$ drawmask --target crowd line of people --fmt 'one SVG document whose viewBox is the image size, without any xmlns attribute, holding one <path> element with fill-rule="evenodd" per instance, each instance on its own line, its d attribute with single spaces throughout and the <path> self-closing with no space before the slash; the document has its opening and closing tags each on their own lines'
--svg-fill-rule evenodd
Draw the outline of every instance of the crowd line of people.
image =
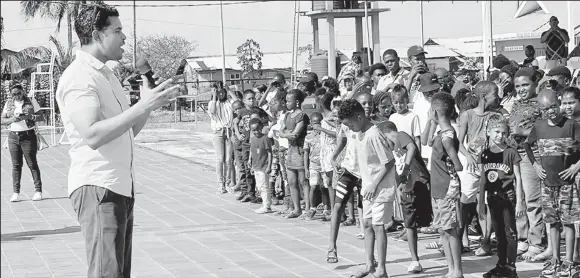
<svg viewBox="0 0 580 278">
<path fill-rule="evenodd" d="M 427 52 L 420 46 L 411 46 L 407 53 L 411 67 L 410 71 L 401 67 L 398 53 L 391 48 L 383 53 L 383 61 L 361 70 L 361 58 L 356 55 L 341 71 L 337 79 L 325 76 L 320 81 L 315 73 L 307 73 L 293 89 L 281 74 L 276 75 L 268 86 L 263 85 L 243 92 L 230 91 L 217 84 L 209 107 L 218 158 L 218 193 L 235 193 L 237 201 L 263 204 L 255 213 L 277 213 L 288 219 L 295 218 L 305 220 L 320 219 L 331 223 L 327 263 L 338 263 L 337 243 L 338 231 L 341 226 L 358 225 L 361 230 L 357 237 L 365 240 L 366 268 L 352 277 L 386 277 L 387 232 L 402 230 L 392 238 L 408 242 L 412 260 L 407 271 L 415 273 L 423 271 L 417 249 L 418 233 L 440 234 L 439 240 L 427 244 L 427 248 L 437 249 L 446 257 L 449 269 L 445 277 L 463 277 L 462 255 L 476 245 L 475 256 L 491 256 L 495 246 L 499 261 L 483 277 L 517 277 L 516 259 L 545 263 L 541 275 L 545 277 L 577 277 L 579 269 L 578 244 L 580 217 L 578 172 L 580 168 L 580 78 L 564 65 L 541 71 L 533 60 L 521 65 L 500 55 L 494 58 L 487 79 L 460 83 L 453 74 L 441 67 L 430 71 L 425 61 Z M 560 256 L 560 238 L 564 230 L 566 255 Z M 378 257 L 373 253 L 377 244 Z"/>
</svg>

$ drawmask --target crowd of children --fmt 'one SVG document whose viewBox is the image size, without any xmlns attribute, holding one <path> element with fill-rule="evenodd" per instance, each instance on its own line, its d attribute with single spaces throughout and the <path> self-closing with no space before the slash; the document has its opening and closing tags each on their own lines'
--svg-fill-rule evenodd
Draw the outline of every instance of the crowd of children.
<svg viewBox="0 0 580 278">
<path fill-rule="evenodd" d="M 234 101 L 233 139 L 237 173 L 236 183 L 228 188 L 242 202 L 262 203 L 256 213 L 279 213 L 285 217 L 313 220 L 319 212 L 319 219 L 330 222 L 329 248 L 326 259 L 328 263 L 338 263 L 337 242 L 339 226 L 360 225 L 361 231 L 356 237 L 365 240 L 366 268 L 352 277 L 386 277 L 387 231 L 394 231 L 400 220 L 403 231 L 395 239 L 407 241 L 412 259 L 408 271 L 418 273 L 422 271 L 417 245 L 418 233 L 440 233 L 440 238 L 426 247 L 439 249 L 446 257 L 448 272 L 444 277 L 463 277 L 462 254 L 470 251 L 470 237 L 477 226 L 481 227 L 482 239 L 475 255 L 491 256 L 493 245 L 497 245 L 497 265 L 483 277 L 517 277 L 516 262 L 518 257 L 530 260 L 548 259 L 541 274 L 545 277 L 571 277 L 578 274 L 578 225 L 580 221 L 579 191 L 580 147 L 580 89 L 568 79 L 566 86 L 540 87 L 538 70 L 531 67 L 515 68 L 510 64 L 491 74 L 490 81 L 481 81 L 472 87 L 453 90 L 445 70 L 430 74 L 419 56 L 425 51 L 414 45 L 408 54 L 413 67 L 410 72 L 399 67 L 397 51 L 387 50 L 384 55 L 386 65 L 376 63 L 365 72 L 341 74 L 341 81 L 326 77 L 321 85 L 316 74 L 309 73 L 296 88 L 287 88 L 283 76 L 276 76 L 270 86 L 243 92 L 241 99 Z M 562 229 L 565 233 L 565 256 L 560 259 L 560 238 Z M 480 225 L 471 224 L 476 215 Z M 549 234 L 546 247 L 544 232 Z M 284 205 L 283 209 L 273 209 L 277 205 Z M 379 256 L 375 260 L 375 244 Z M 359 220 L 354 217 L 357 209 Z"/>
</svg>

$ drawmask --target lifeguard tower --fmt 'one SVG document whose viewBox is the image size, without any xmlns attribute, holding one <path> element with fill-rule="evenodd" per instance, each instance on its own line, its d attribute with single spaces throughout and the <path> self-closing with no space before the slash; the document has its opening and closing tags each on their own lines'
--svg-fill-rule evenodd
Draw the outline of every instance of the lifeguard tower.
<svg viewBox="0 0 580 278">
<path fill-rule="evenodd" d="M 355 18 L 355 51 L 360 53 L 363 61 L 363 66 L 368 65 L 368 52 L 366 48 L 363 48 L 363 38 L 366 34 L 363 30 L 363 21 L 370 17 L 370 23 L 368 28 L 372 35 L 372 39 L 368 39 L 371 47 L 371 63 L 381 61 L 379 27 L 379 13 L 391 10 L 387 8 L 378 9 L 378 1 L 354 1 L 350 0 L 342 1 L 316 1 L 312 0 L 312 10 L 302 14 L 310 17 L 313 29 L 313 52 L 315 55 L 320 52 L 319 41 L 320 41 L 318 19 L 325 19 L 328 25 L 328 39 L 329 43 L 327 57 L 327 70 L 324 70 L 325 59 L 312 59 L 311 63 L 312 71 L 316 73 L 321 77 L 325 75 L 336 78 L 339 69 L 337 63 L 337 55 L 336 51 L 334 23 L 336 18 Z"/>
</svg>

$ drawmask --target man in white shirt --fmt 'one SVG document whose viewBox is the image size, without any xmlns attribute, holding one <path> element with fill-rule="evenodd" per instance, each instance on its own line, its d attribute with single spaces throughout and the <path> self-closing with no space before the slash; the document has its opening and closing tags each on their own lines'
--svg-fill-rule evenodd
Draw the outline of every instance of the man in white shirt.
<svg viewBox="0 0 580 278">
<path fill-rule="evenodd" d="M 397 52 L 393 49 L 387 49 L 383 54 L 383 61 L 388 71 L 388 73 L 380 79 L 377 86 L 377 90 L 384 90 L 389 92 L 393 89 L 395 85 L 399 84 L 404 85 L 407 78 L 408 80 L 409 71 L 405 69 L 400 67 L 400 59 Z"/>
<path fill-rule="evenodd" d="M 71 142 L 71 148 L 69 152 L 71 159 L 68 182 L 68 193 L 82 229 L 86 244 L 88 265 L 88 277 L 130 277 L 133 222 L 134 190 L 134 138 L 144 126 L 151 112 L 161 107 L 178 94 L 178 85 L 170 86 L 173 80 L 168 80 L 151 89 L 146 77 L 142 75 L 143 85 L 140 91 L 141 100 L 131 107 L 126 103 L 122 85 L 105 63 L 110 60 L 121 60 L 123 52 L 122 47 L 126 38 L 123 32 L 118 10 L 103 4 L 95 6 L 83 6 L 75 20 L 75 29 L 81 44 L 81 50 L 77 52 L 76 58 L 64 72 L 57 87 L 56 98 L 60 109 L 65 130 Z"/>
</svg>

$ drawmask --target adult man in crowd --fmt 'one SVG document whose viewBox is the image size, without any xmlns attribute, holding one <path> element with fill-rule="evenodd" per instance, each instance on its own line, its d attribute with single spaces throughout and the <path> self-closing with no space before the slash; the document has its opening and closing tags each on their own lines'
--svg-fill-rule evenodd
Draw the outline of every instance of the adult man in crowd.
<svg viewBox="0 0 580 278">
<path fill-rule="evenodd" d="M 385 90 L 390 91 L 394 86 L 398 84 L 405 85 L 405 80 L 407 79 L 410 72 L 400 66 L 400 59 L 397 52 L 393 49 L 387 49 L 383 54 L 383 62 L 387 69 L 387 74 L 380 79 L 377 86 L 377 90 Z"/>
<path fill-rule="evenodd" d="M 425 54 L 429 54 L 420 46 L 414 45 L 409 48 L 407 52 L 407 56 L 409 60 L 411 66 L 411 70 L 405 81 L 405 85 L 409 93 L 409 97 L 410 103 L 415 103 L 422 94 L 417 92 L 421 84 L 419 80 L 419 76 L 424 73 L 428 72 Z"/>
<path fill-rule="evenodd" d="M 465 86 L 463 82 L 458 82 L 457 80 L 447 69 L 443 68 L 438 68 L 434 70 L 434 72 L 437 76 L 438 82 L 441 86 L 441 91 L 443 91 L 449 93 L 450 93 L 454 98 L 457 92 L 457 91 L 463 88 L 467 88 L 467 86 Z"/>
<path fill-rule="evenodd" d="M 68 181 L 68 193 L 82 229 L 85 240 L 88 265 L 88 277 L 131 277 L 131 261 L 135 175 L 134 170 L 134 138 L 142 129 L 152 111 L 158 109 L 176 95 L 179 85 L 171 85 L 173 81 L 169 79 L 151 90 L 146 77 L 142 75 L 143 85 L 140 95 L 140 101 L 130 107 L 125 98 L 123 87 L 115 75 L 104 63 L 110 60 L 121 60 L 123 52 L 122 47 L 126 38 L 123 33 L 118 11 L 112 7 L 103 4 L 98 6 L 84 6 L 79 12 L 75 20 L 75 29 L 81 44 L 81 49 L 76 54 L 76 58 L 64 72 L 57 87 L 56 98 L 60 109 L 65 130 L 71 143 L 70 155 L 71 159 Z"/>
<path fill-rule="evenodd" d="M 560 87 L 564 88 L 569 86 L 571 81 L 572 81 L 572 74 L 569 68 L 565 66 L 559 66 L 552 69 L 546 74 L 551 80 L 555 80 L 558 84 Z"/>
<path fill-rule="evenodd" d="M 258 105 L 256 106 L 260 107 L 270 114 L 270 110 L 269 105 L 270 101 L 274 98 L 279 89 L 286 89 L 286 84 L 284 75 L 280 73 L 277 73 L 272 79 L 268 87 L 265 92 L 261 95 L 261 97 L 258 101 Z"/>
<path fill-rule="evenodd" d="M 566 45 L 570 40 L 568 33 L 565 29 L 563 29 L 558 26 L 559 22 L 557 17 L 553 16 L 549 20 L 550 29 L 542 33 L 541 38 L 541 42 L 545 45 L 546 53 L 546 66 L 545 68 L 549 70 L 558 66 L 566 66 L 567 62 L 567 58 L 568 54 Z"/>
</svg>

